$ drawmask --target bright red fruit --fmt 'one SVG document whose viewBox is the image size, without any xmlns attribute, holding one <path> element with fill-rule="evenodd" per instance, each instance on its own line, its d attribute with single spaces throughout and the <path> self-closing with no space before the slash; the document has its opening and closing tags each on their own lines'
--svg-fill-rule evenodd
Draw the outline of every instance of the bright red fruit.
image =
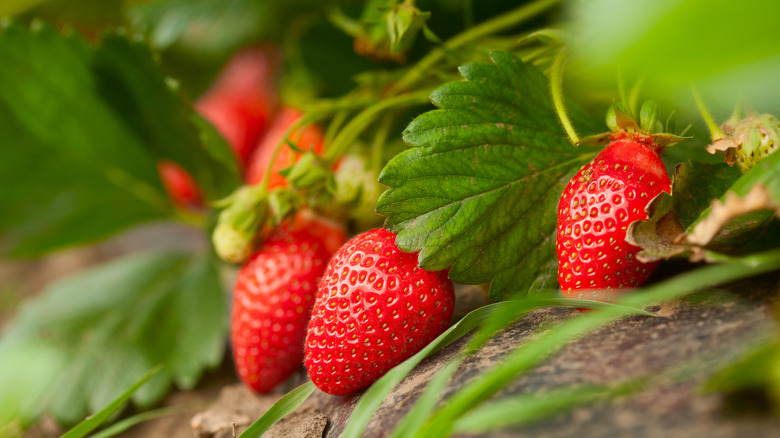
<svg viewBox="0 0 780 438">
<path fill-rule="evenodd" d="M 234 288 L 231 322 L 231 339 L 235 364 L 241 380 L 256 392 L 266 393 L 291 375 L 302 363 L 306 330 L 320 279 L 332 252 L 325 243 L 327 238 L 344 240 L 344 231 L 318 219 L 307 219 L 291 230 L 280 228 L 265 241 L 260 249 L 240 268 Z"/>
<path fill-rule="evenodd" d="M 449 326 L 454 304 L 453 286 L 445 271 L 429 272 L 418 267 L 416 254 L 401 251 L 394 243 L 395 235 L 383 229 L 376 229 L 356 236 L 345 244 L 331 259 L 320 283 L 306 339 L 305 364 L 311 379 L 318 388 L 330 394 L 343 395 L 368 386 L 393 367 L 417 352 L 443 332 Z"/>
<path fill-rule="evenodd" d="M 197 183 L 190 173 L 178 164 L 174 162 L 166 160 L 160 160 L 157 165 L 161 180 L 168 195 L 174 204 L 180 207 L 191 209 L 198 209 L 204 207 L 203 196 Z"/>
<path fill-rule="evenodd" d="M 213 85 L 194 105 L 197 112 L 212 123 L 233 148 L 241 165 L 245 166 L 262 135 L 266 130 L 278 103 L 277 84 L 281 63 L 281 57 L 278 49 L 270 46 L 258 46 L 245 49 L 232 56 L 228 61 Z"/>
<path fill-rule="evenodd" d="M 670 192 L 671 183 L 658 153 L 660 149 L 649 136 L 619 132 L 614 135 L 610 144 L 591 162 L 582 168 L 567 185 L 560 200 L 558 212 L 557 244 L 559 281 L 562 292 L 568 298 L 601 299 L 610 296 L 593 290 L 637 287 L 644 283 L 656 268 L 658 263 L 643 263 L 635 258 L 640 248 L 625 242 L 626 232 L 630 223 L 648 218 L 645 208 L 650 200 L 663 191 Z"/>
<path fill-rule="evenodd" d="M 303 113 L 296 109 L 287 107 L 280 110 L 269 129 L 252 155 L 247 165 L 245 180 L 247 184 L 257 184 L 261 183 L 269 166 L 272 156 L 277 145 L 289 128 L 302 117 Z M 295 131 L 288 137 L 300 149 L 306 151 L 313 151 L 318 154 L 323 153 L 323 134 L 319 126 L 315 124 L 306 126 L 302 131 Z M 288 167 L 299 159 L 301 155 L 285 144 L 278 154 L 273 164 L 268 189 L 286 186 L 287 182 L 279 172 Z"/>
</svg>

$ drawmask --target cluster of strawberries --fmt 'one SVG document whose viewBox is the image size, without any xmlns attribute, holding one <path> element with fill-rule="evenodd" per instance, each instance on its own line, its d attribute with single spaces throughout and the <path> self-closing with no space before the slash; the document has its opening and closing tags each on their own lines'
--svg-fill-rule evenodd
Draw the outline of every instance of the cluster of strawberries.
<svg viewBox="0 0 780 438">
<path fill-rule="evenodd" d="M 303 361 L 313 383 L 329 394 L 344 395 L 370 385 L 395 365 L 416 353 L 448 327 L 454 307 L 453 285 L 445 271 L 431 272 L 419 268 L 416 254 L 403 252 L 395 245 L 395 234 L 379 228 L 358 235 L 347 242 L 345 227 L 304 210 L 269 232 L 238 273 L 234 288 L 230 334 L 238 376 L 254 391 L 268 392 L 295 372 Z M 645 282 L 657 265 L 637 261 L 638 248 L 625 241 L 628 224 L 646 218 L 645 205 L 662 191 L 670 191 L 670 181 L 659 155 L 662 149 L 653 136 L 628 125 L 605 135 L 611 143 L 572 179 L 562 194 L 558 214 L 557 241 L 559 280 L 564 297 L 607 300 L 614 290 L 638 286 Z M 196 110 L 214 125 L 233 148 L 246 184 L 257 185 L 267 177 L 269 189 L 288 185 L 280 171 L 301 156 L 289 146 L 279 150 L 274 160 L 274 151 L 292 125 L 302 116 L 299 110 L 279 106 L 275 80 L 281 60 L 276 49 L 256 46 L 236 54 L 228 63 L 212 88 L 195 103 Z M 202 207 L 203 199 L 192 177 L 174 163 L 160 164 L 160 174 L 173 201 L 183 207 Z M 309 125 L 294 135 L 297 150 L 324 152 L 323 135 L 318 125 Z"/>
<path fill-rule="evenodd" d="M 257 249 L 240 267 L 235 281 L 230 326 L 230 336 L 236 369 L 242 381 L 257 392 L 268 392 L 295 372 L 304 361 L 312 381 L 321 389 L 332 394 L 346 394 L 369 385 L 391 368 L 420 350 L 449 326 L 454 306 L 453 284 L 444 272 L 430 272 L 418 268 L 416 254 L 403 252 L 395 244 L 395 235 L 381 228 L 360 234 L 345 244 L 346 232 L 342 225 L 303 209 L 290 221 L 286 221 L 269 232 Z M 276 84 L 280 60 L 278 52 L 268 46 L 242 50 L 229 60 L 212 88 L 195 103 L 196 110 L 218 130 L 231 146 L 248 185 L 260 184 L 269 172 L 267 189 L 285 187 L 287 182 L 280 172 L 301 156 L 290 147 L 282 147 L 274 157 L 274 151 L 289 129 L 302 115 L 299 110 L 279 105 Z M 194 180 L 178 164 L 161 163 L 160 173 L 171 199 L 180 206 L 189 208 L 202 206 L 203 199 Z M 314 123 L 289 136 L 299 150 L 323 153 L 323 131 Z"/>
</svg>

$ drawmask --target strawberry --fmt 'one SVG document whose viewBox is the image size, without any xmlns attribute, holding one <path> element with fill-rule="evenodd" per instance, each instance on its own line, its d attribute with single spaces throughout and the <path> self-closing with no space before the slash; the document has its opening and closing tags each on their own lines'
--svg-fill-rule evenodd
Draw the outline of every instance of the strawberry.
<svg viewBox="0 0 780 438">
<path fill-rule="evenodd" d="M 594 290 L 637 287 L 644 283 L 656 268 L 658 263 L 642 263 L 635 257 L 641 248 L 625 242 L 626 233 L 629 223 L 647 218 L 646 207 L 648 202 L 663 191 L 670 192 L 671 183 L 664 166 L 659 157 L 660 148 L 652 136 L 636 132 L 617 131 L 610 134 L 611 142 L 593 161 L 583 167 L 568 184 L 561 197 L 558 212 L 557 247 L 560 288 L 567 298 L 604 298 L 610 296 L 610 292 L 594 292 Z"/>
<path fill-rule="evenodd" d="M 266 130 L 277 106 L 276 81 L 279 75 L 281 59 L 278 49 L 268 46 L 257 46 L 241 50 L 230 58 L 220 73 L 213 86 L 195 102 L 194 106 L 198 113 L 213 124 L 234 150 L 240 164 L 244 167 L 261 137 Z"/>
<path fill-rule="evenodd" d="M 302 112 L 296 109 L 288 107 L 282 109 L 274 120 L 268 131 L 263 137 L 248 162 L 245 180 L 247 184 L 257 184 L 261 183 L 270 164 L 275 148 L 289 128 L 302 117 Z M 291 133 L 288 138 L 302 151 L 313 151 L 319 155 L 323 152 L 323 133 L 318 125 L 309 125 L 302 130 Z M 268 187 L 269 190 L 278 187 L 283 187 L 288 184 L 285 179 L 279 172 L 288 167 L 299 159 L 302 155 L 290 149 L 289 145 L 284 145 L 279 152 L 274 161 Z"/>
<path fill-rule="evenodd" d="M 447 271 L 429 272 L 418 267 L 416 254 L 403 252 L 394 243 L 395 235 L 383 229 L 375 229 L 356 236 L 345 244 L 333 257 L 327 267 L 320 283 L 307 333 L 305 351 L 305 365 L 314 384 L 325 392 L 341 396 L 368 386 L 393 367 L 417 352 L 448 328 L 454 305 L 453 284 L 447 277 Z"/>
<path fill-rule="evenodd" d="M 335 241 L 344 242 L 344 230 L 320 219 L 308 218 L 297 222 L 292 228 L 280 227 L 267 239 L 259 250 L 240 268 L 235 282 L 231 320 L 231 339 L 235 364 L 241 380 L 255 392 L 267 393 L 291 375 L 302 363 L 307 323 L 316 294 L 317 286 L 333 250 L 327 247 Z"/>
<path fill-rule="evenodd" d="M 160 160 L 157 165 L 159 174 L 164 187 L 169 197 L 176 206 L 189 209 L 198 209 L 203 207 L 204 203 L 201 191 L 197 183 L 190 173 L 178 164 L 174 162 L 166 160 Z"/>
</svg>

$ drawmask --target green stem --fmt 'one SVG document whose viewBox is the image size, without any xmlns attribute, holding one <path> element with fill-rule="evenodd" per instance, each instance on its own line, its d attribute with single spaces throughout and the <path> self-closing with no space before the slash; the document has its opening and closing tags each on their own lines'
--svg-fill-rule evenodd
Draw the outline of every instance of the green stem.
<svg viewBox="0 0 780 438">
<path fill-rule="evenodd" d="M 714 120 L 695 86 L 691 86 L 692 93 L 698 108 L 710 132 L 713 141 L 716 141 L 727 137 L 726 136 Z"/>
<path fill-rule="evenodd" d="M 386 143 L 393 125 L 394 117 L 388 116 L 382 119 L 375 135 L 373 144 L 371 148 L 371 170 L 375 172 L 378 176 L 383 167 L 383 157 L 384 147 Z"/>
<path fill-rule="evenodd" d="M 481 23 L 455 36 L 446 42 L 440 47 L 430 52 L 415 65 L 389 89 L 387 95 L 394 95 L 409 87 L 429 72 L 434 64 L 444 57 L 446 53 L 481 37 L 500 32 L 516 26 L 530 19 L 554 6 L 564 0 L 537 0 L 522 6 L 512 11 Z"/>
<path fill-rule="evenodd" d="M 281 138 L 277 143 L 272 154 L 260 187 L 260 192 L 266 192 L 268 188 L 273 167 L 278 155 L 283 147 L 286 146 L 290 135 L 296 130 L 311 123 L 318 118 L 314 113 L 310 113 L 301 118 L 294 123 L 286 130 Z"/>
<path fill-rule="evenodd" d="M 388 108 L 399 105 L 420 104 L 428 103 L 428 97 L 433 89 L 426 89 L 407 94 L 385 99 L 365 109 L 351 120 L 338 134 L 328 149 L 325 154 L 325 159 L 331 163 L 343 154 L 349 146 L 365 128 L 369 125 L 376 115 Z"/>
<path fill-rule="evenodd" d="M 550 90 L 553 103 L 556 113 L 571 143 L 578 147 L 580 141 L 579 137 L 566 111 L 562 87 L 563 75 L 563 68 L 567 56 L 566 49 L 561 49 L 553 63 L 550 75 Z"/>
</svg>

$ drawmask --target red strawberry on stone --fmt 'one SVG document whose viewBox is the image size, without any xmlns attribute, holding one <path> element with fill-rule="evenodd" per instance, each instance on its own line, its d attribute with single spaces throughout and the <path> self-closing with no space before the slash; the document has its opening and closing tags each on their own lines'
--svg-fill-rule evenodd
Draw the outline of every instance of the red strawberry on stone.
<svg viewBox="0 0 780 438">
<path fill-rule="evenodd" d="M 336 395 L 348 394 L 371 384 L 393 367 L 417 352 L 443 332 L 449 326 L 454 304 L 453 286 L 445 271 L 429 272 L 418 267 L 416 254 L 402 251 L 394 244 L 396 235 L 383 229 L 376 229 L 356 236 L 345 244 L 333 257 L 327 267 L 320 284 L 307 334 L 305 352 L 305 365 L 314 384 L 325 392 Z"/>
<path fill-rule="evenodd" d="M 635 257 L 640 248 L 626 242 L 625 238 L 629 223 L 648 218 L 645 209 L 650 200 L 663 191 L 670 192 L 671 183 L 659 155 L 661 147 L 656 144 L 652 136 L 636 132 L 619 131 L 612 133 L 610 144 L 591 162 L 582 168 L 567 185 L 560 200 L 558 213 L 557 246 L 560 288 L 567 298 L 596 299 L 608 298 L 609 292 L 594 292 L 599 289 L 613 289 L 637 287 L 644 283 L 657 267 L 658 263 L 642 263 Z"/>
<path fill-rule="evenodd" d="M 290 376 L 302 363 L 307 324 L 317 292 L 317 286 L 332 252 L 325 241 L 337 239 L 344 242 L 344 231 L 318 219 L 307 219 L 307 224 L 298 223 L 292 230 L 279 228 L 267 239 L 259 250 L 241 267 L 235 282 L 231 320 L 231 339 L 235 363 L 240 379 L 256 392 L 266 393 Z"/>
</svg>

